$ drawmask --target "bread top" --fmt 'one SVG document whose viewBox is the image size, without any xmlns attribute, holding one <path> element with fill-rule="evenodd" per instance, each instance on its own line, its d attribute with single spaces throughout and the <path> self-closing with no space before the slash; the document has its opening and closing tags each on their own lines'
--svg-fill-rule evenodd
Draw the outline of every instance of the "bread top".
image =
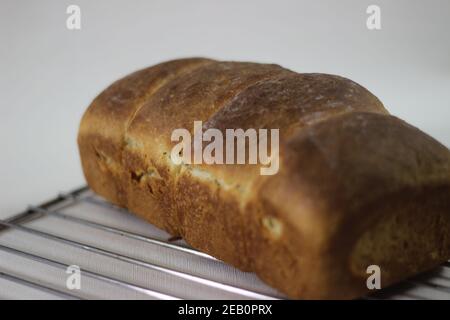
<svg viewBox="0 0 450 320">
<path fill-rule="evenodd" d="M 193 121 L 202 121 L 204 129 L 216 128 L 225 133 L 225 129 L 248 128 L 280 129 L 281 145 L 286 138 L 305 127 L 342 113 L 361 111 L 387 113 L 379 100 L 364 88 L 352 81 L 341 77 L 322 74 L 299 74 L 276 65 L 238 62 L 209 61 L 196 68 L 173 77 L 152 94 L 148 96 L 127 126 L 126 132 L 124 136 L 129 150 L 138 149 L 154 160 L 156 154 L 160 155 L 161 161 L 166 162 L 174 143 L 170 140 L 173 129 L 186 128 L 193 134 Z M 259 179 L 259 166 L 251 165 L 204 165 L 195 165 L 193 173 L 204 177 L 208 176 L 217 183 L 230 189 L 237 187 L 239 191 L 252 189 L 252 185 Z"/>
<path fill-rule="evenodd" d="M 190 58 L 165 62 L 133 73 L 117 81 L 112 84 L 97 96 L 86 111 L 80 125 L 79 135 L 88 134 L 94 134 L 100 138 L 102 137 L 109 142 L 104 144 L 110 147 L 102 151 L 115 161 L 120 162 L 122 149 L 125 142 L 124 138 L 129 126 L 140 109 L 151 96 L 167 83 L 178 76 L 191 71 L 205 64 L 212 62 L 211 60 L 199 58 Z"/>
<path fill-rule="evenodd" d="M 448 149 L 417 129 L 390 115 L 376 97 L 363 87 L 352 81 L 338 76 L 323 74 L 299 74 L 276 65 L 238 62 L 223 62 L 199 58 L 191 58 L 167 62 L 136 72 L 114 83 L 94 100 L 82 120 L 80 135 L 94 133 L 102 140 L 102 152 L 119 164 L 127 153 L 137 154 L 145 162 L 143 171 L 167 166 L 171 177 L 187 173 L 193 178 L 233 193 L 244 209 L 247 203 L 263 199 L 295 224 L 314 230 L 315 226 L 332 228 L 338 226 L 354 213 L 363 214 L 363 206 L 409 188 L 422 189 L 438 185 L 450 187 L 450 155 Z M 275 176 L 260 176 L 259 165 L 172 165 L 169 158 L 172 147 L 171 135 L 174 129 L 185 128 L 192 133 L 194 121 L 202 121 L 205 129 L 263 128 L 280 130 L 280 170 Z"/>
</svg>

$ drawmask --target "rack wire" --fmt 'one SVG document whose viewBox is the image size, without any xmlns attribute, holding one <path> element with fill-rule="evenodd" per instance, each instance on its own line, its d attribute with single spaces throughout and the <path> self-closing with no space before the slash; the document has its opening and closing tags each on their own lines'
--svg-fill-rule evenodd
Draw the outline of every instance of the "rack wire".
<svg viewBox="0 0 450 320">
<path fill-rule="evenodd" d="M 262 283 L 254 274 L 242 272 L 202 252 L 195 250 L 179 239 L 172 239 L 168 234 L 129 214 L 125 209 L 117 207 L 93 194 L 87 187 L 82 187 L 37 206 L 31 206 L 25 211 L 0 222 L 0 298 L 35 299 L 176 299 L 285 299 L 282 294 Z M 435 270 L 364 298 L 366 299 L 450 299 L 450 262 L 446 262 Z M 81 289 L 69 290 L 66 279 L 72 274 L 66 270 L 75 264 L 81 271 Z"/>
</svg>

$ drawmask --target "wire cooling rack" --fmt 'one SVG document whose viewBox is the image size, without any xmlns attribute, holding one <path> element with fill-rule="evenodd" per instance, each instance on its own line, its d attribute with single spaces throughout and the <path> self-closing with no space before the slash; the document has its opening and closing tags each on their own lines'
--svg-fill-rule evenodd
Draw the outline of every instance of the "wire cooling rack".
<svg viewBox="0 0 450 320">
<path fill-rule="evenodd" d="M 284 299 L 283 295 L 260 281 L 254 274 L 242 272 L 206 254 L 189 247 L 183 240 L 172 238 L 166 233 L 130 214 L 124 209 L 112 205 L 90 191 L 86 186 L 58 197 L 39 206 L 31 206 L 25 211 L 0 222 L 0 298 L 7 299 Z M 364 298 L 369 299 L 450 299 L 450 261 L 433 271 Z M 74 265 L 80 269 L 79 289 L 70 289 L 66 282 L 74 275 L 67 270 Z"/>
</svg>

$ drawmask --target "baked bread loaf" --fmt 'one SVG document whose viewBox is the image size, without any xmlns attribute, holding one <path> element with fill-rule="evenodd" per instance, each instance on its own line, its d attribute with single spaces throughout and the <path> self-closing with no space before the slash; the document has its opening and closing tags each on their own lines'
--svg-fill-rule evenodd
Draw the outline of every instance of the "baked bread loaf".
<svg viewBox="0 0 450 320">
<path fill-rule="evenodd" d="M 380 266 L 382 288 L 435 266 L 450 258 L 450 153 L 447 148 L 416 128 L 389 114 L 378 99 L 363 87 L 345 78 L 324 74 L 299 74 L 276 65 L 216 61 L 199 57 L 166 62 L 134 73 L 112 84 L 95 99 L 84 114 L 80 127 L 78 141 L 83 170 L 89 186 L 98 194 L 176 236 L 181 236 L 192 246 L 245 271 L 255 272 L 262 280 L 293 298 L 354 298 L 367 293 L 368 265 Z M 171 133 L 179 127 L 193 131 L 193 121 L 202 121 L 204 128 L 230 129 L 239 128 L 280 128 L 279 171 L 273 175 L 260 175 L 259 166 L 248 164 L 174 164 L 170 157 L 172 148 Z"/>
</svg>

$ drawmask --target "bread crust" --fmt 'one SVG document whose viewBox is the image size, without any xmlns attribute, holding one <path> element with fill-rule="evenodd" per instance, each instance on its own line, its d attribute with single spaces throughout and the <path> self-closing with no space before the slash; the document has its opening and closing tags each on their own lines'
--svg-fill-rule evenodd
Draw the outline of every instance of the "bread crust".
<svg viewBox="0 0 450 320">
<path fill-rule="evenodd" d="M 367 265 L 381 265 L 383 288 L 450 258 L 450 154 L 448 149 L 419 130 L 390 115 L 376 97 L 355 82 L 337 76 L 322 74 L 299 74 L 276 65 L 234 62 L 221 62 L 208 59 L 193 58 L 170 61 L 136 72 L 114 83 L 94 100 L 82 118 L 78 139 L 83 170 L 90 187 L 97 193 L 174 235 L 183 237 L 189 244 L 243 270 L 255 272 L 261 279 L 293 298 L 319 299 L 354 298 L 366 293 Z M 205 128 L 229 129 L 280 128 L 280 171 L 274 176 L 261 176 L 256 165 L 174 165 L 170 159 L 172 130 L 179 128 L 192 130 L 193 121 L 202 121 Z"/>
</svg>

